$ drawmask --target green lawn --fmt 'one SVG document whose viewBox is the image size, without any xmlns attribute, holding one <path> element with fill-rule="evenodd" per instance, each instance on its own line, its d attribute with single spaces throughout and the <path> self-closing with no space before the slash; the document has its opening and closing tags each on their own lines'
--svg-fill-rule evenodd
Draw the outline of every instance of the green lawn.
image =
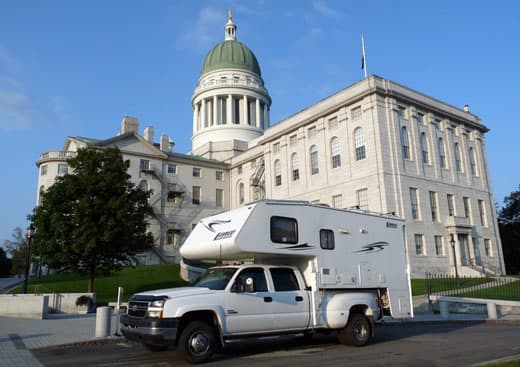
<svg viewBox="0 0 520 367">
<path fill-rule="evenodd" d="M 473 292 L 468 292 L 460 294 L 461 297 L 477 298 L 490 299 L 507 300 L 516 301 L 520 301 L 520 281 L 516 281 L 511 283 L 491 288 L 478 290 Z"/>
<path fill-rule="evenodd" d="M 456 278 L 442 278 L 440 279 L 430 279 L 432 289 L 431 290 L 432 292 L 436 292 L 448 290 L 457 289 Z M 427 286 L 427 279 L 411 279 L 412 294 L 413 296 L 426 294 L 428 293 Z M 486 283 L 491 281 L 493 279 L 487 278 L 460 278 L 459 280 L 460 288 L 465 288 L 477 285 Z"/>
<path fill-rule="evenodd" d="M 117 291 L 119 286 L 124 287 L 124 300 L 126 301 L 132 294 L 140 291 L 183 286 L 187 284 L 180 278 L 179 273 L 180 269 L 178 264 L 168 264 L 164 265 L 151 265 L 125 268 L 108 276 L 100 276 L 95 278 L 94 283 L 94 290 L 96 294 L 97 305 L 106 305 L 110 302 L 117 300 Z M 70 273 L 60 273 L 47 276 L 41 278 L 39 285 L 36 279 L 30 279 L 28 290 L 31 293 L 35 292 L 35 287 L 41 293 L 87 292 L 88 279 L 86 275 L 81 275 Z M 22 287 L 18 287 L 11 293 L 18 293 L 22 291 Z"/>
<path fill-rule="evenodd" d="M 506 360 L 504 361 L 491 363 L 483 365 L 483 367 L 520 367 L 520 358 L 513 358 L 515 359 Z"/>
</svg>

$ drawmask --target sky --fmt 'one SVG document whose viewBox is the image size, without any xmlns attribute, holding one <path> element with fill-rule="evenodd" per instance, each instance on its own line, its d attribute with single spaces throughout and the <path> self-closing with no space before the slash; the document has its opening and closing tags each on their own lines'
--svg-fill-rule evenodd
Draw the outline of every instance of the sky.
<svg viewBox="0 0 520 367">
<path fill-rule="evenodd" d="M 365 36 L 367 73 L 378 75 L 461 108 L 467 104 L 490 130 L 485 136 L 494 199 L 500 206 L 504 197 L 519 187 L 520 127 L 518 116 L 520 71 L 520 1 L 449 0 L 424 1 L 272 0 L 175 0 L 47 1 L 3 0 L 0 4 L 0 160 L 1 164 L 0 217 L 0 243 L 10 238 L 15 227 L 28 227 L 27 216 L 35 206 L 38 176 L 35 162 L 43 152 L 62 149 L 68 135 L 102 139 L 109 138 L 118 133 L 122 117 L 127 115 L 139 118 L 141 134 L 144 126 L 153 125 L 156 137 L 165 132 L 175 140 L 175 151 L 185 153 L 191 150 L 192 118 L 191 97 L 198 81 L 204 56 L 216 44 L 223 41 L 228 8 L 232 9 L 238 38 L 257 55 L 265 84 L 272 98 L 271 120 L 273 124 L 363 78 L 361 67 L 361 33 Z"/>
</svg>

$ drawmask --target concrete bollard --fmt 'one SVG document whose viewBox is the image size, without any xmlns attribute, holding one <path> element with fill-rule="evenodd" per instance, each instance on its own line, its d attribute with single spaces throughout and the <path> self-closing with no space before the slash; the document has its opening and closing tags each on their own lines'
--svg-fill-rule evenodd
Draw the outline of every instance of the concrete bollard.
<svg viewBox="0 0 520 367">
<path fill-rule="evenodd" d="M 491 302 L 490 302 L 488 303 L 487 304 L 487 309 L 488 319 L 491 320 L 495 320 L 498 318 L 497 313 L 497 308 L 495 303 Z"/>
<path fill-rule="evenodd" d="M 448 302 L 444 301 L 440 301 L 439 303 L 440 307 L 440 313 L 442 318 L 448 319 L 449 317 L 449 306 Z"/>
<path fill-rule="evenodd" d="M 98 307 L 96 313 L 96 324 L 95 337 L 97 338 L 110 336 L 111 330 L 111 311 L 112 311 L 111 307 Z"/>
</svg>

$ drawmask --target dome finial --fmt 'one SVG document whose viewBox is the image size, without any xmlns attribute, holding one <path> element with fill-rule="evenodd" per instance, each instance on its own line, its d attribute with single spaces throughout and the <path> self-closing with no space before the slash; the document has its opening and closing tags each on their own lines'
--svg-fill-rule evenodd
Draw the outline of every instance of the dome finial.
<svg viewBox="0 0 520 367">
<path fill-rule="evenodd" d="M 228 20 L 225 26 L 225 41 L 232 40 L 236 40 L 236 32 L 237 26 L 233 23 L 232 18 L 232 12 L 230 8 L 228 11 Z"/>
</svg>

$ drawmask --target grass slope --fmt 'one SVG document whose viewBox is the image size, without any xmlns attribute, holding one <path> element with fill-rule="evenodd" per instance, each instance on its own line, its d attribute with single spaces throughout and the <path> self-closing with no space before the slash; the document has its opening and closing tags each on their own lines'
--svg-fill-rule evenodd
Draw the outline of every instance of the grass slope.
<svg viewBox="0 0 520 367">
<path fill-rule="evenodd" d="M 127 301 L 130 296 L 134 293 L 147 290 L 184 286 L 188 284 L 182 280 L 179 275 L 180 269 L 178 264 L 166 264 L 164 265 L 146 265 L 135 267 L 127 267 L 118 272 L 114 272 L 108 276 L 99 276 L 94 279 L 94 290 L 96 294 L 97 305 L 106 305 L 110 302 L 117 300 L 117 291 L 119 286 L 124 287 L 124 300 Z M 80 275 L 72 273 L 60 273 L 42 277 L 40 283 L 35 279 L 30 279 L 28 293 L 56 293 L 79 292 L 87 292 L 88 279 L 86 275 Z M 22 291 L 22 287 L 18 287 L 11 293 L 18 293 Z"/>
</svg>

